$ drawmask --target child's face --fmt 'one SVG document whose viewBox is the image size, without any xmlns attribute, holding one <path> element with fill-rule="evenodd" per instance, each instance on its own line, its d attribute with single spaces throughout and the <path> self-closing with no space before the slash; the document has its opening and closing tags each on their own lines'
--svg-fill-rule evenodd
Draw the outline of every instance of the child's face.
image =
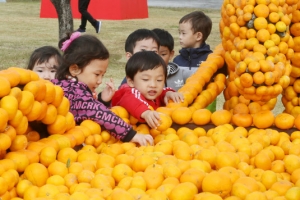
<svg viewBox="0 0 300 200">
<path fill-rule="evenodd" d="M 135 52 L 146 51 L 155 51 L 153 52 L 158 53 L 158 45 L 155 40 L 154 40 L 151 38 L 147 39 L 144 39 L 136 42 L 135 46 L 133 50 L 133 54 L 137 53 Z M 127 60 L 132 56 L 132 54 L 128 52 L 126 52 L 126 56 Z"/>
<path fill-rule="evenodd" d="M 33 67 L 32 71 L 36 72 L 41 79 L 50 80 L 54 79 L 57 70 L 58 64 L 55 58 L 53 57 L 51 57 L 48 61 L 41 64 L 35 63 L 34 67 Z"/>
<path fill-rule="evenodd" d="M 133 80 L 127 78 L 127 82 L 130 87 L 133 87 L 137 89 L 145 98 L 149 100 L 153 100 L 157 98 L 162 92 L 165 85 L 165 77 L 162 65 L 151 70 L 140 71 L 135 75 Z"/>
<path fill-rule="evenodd" d="M 197 48 L 201 45 L 202 33 L 198 32 L 194 33 L 192 29 L 192 26 L 190 22 L 184 22 L 180 24 L 179 25 L 179 32 L 180 46 L 183 48 Z"/>
<path fill-rule="evenodd" d="M 95 92 L 98 87 L 102 82 L 103 77 L 106 72 L 108 65 L 109 61 L 108 59 L 104 60 L 97 59 L 93 60 L 85 67 L 81 70 L 77 68 L 78 71 L 74 74 L 74 70 L 72 73 L 72 69 L 69 69 L 72 75 L 77 77 L 78 81 L 85 83 L 89 88 L 92 92 Z"/>
<path fill-rule="evenodd" d="M 158 53 L 163 59 L 168 66 L 169 61 L 172 59 L 174 54 L 174 50 L 170 51 L 168 47 L 164 46 L 160 46 L 159 49 Z"/>
</svg>

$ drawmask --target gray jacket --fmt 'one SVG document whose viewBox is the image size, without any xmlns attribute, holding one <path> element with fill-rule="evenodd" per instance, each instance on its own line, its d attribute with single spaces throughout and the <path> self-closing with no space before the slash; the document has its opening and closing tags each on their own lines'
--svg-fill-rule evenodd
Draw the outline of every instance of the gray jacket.
<svg viewBox="0 0 300 200">
<path fill-rule="evenodd" d="M 185 84 L 187 78 L 191 76 L 198 68 L 193 69 L 192 67 L 191 71 L 188 67 L 180 67 L 176 64 L 172 62 L 168 63 L 168 72 L 167 77 L 166 86 L 171 88 L 177 91 Z"/>
</svg>

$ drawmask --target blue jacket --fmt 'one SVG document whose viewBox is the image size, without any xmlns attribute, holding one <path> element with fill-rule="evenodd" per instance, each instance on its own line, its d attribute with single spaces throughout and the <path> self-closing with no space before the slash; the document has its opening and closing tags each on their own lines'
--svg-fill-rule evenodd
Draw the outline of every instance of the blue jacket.
<svg viewBox="0 0 300 200">
<path fill-rule="evenodd" d="M 205 43 L 204 43 L 198 48 L 183 48 L 179 51 L 180 55 L 178 55 L 174 58 L 173 62 L 180 66 L 181 67 L 188 67 L 190 68 L 195 67 L 199 67 L 199 64 L 207 59 L 207 56 L 213 51 L 209 48 L 211 47 Z"/>
</svg>

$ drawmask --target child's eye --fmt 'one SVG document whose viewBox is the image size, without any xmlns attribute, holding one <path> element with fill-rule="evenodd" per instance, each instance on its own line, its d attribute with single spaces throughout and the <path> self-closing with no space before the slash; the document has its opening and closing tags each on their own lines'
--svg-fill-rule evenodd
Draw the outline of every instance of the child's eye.
<svg viewBox="0 0 300 200">
<path fill-rule="evenodd" d="M 162 82 L 164 80 L 157 80 L 158 82 Z"/>
<path fill-rule="evenodd" d="M 51 70 L 51 73 L 56 73 L 58 71 L 55 70 Z"/>
<path fill-rule="evenodd" d="M 41 73 L 44 71 L 42 70 L 36 70 Z"/>
<path fill-rule="evenodd" d="M 141 79 L 144 81 L 148 81 L 148 79 Z"/>
</svg>

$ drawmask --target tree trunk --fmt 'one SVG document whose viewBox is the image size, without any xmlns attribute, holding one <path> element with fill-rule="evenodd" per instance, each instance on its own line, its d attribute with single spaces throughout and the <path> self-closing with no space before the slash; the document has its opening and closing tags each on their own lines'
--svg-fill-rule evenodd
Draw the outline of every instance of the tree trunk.
<svg viewBox="0 0 300 200">
<path fill-rule="evenodd" d="M 58 16 L 59 28 L 59 40 L 66 36 L 66 33 L 71 32 L 73 32 L 73 19 L 71 7 L 70 2 L 70 0 L 51 0 L 51 1 L 55 8 Z"/>
</svg>

